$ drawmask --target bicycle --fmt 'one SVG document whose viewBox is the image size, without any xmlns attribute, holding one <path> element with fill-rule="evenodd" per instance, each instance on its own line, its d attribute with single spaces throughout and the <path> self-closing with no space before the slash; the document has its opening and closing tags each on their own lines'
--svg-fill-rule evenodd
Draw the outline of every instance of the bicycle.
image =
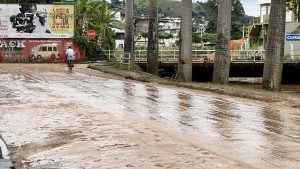
<svg viewBox="0 0 300 169">
<path fill-rule="evenodd" d="M 67 60 L 68 68 L 69 73 L 71 73 L 74 66 L 74 61 L 72 60 Z"/>
</svg>

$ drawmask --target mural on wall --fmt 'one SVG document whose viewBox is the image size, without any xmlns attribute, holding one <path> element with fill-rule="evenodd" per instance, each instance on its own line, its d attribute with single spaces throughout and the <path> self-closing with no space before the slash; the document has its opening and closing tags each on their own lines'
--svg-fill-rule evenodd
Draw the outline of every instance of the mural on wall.
<svg viewBox="0 0 300 169">
<path fill-rule="evenodd" d="M 25 47 L 25 41 L 23 40 L 0 40 L 0 59 L 1 57 L 3 61 L 13 61 L 17 60 L 22 61 L 26 58 L 22 57 L 24 56 L 23 50 Z"/>
<path fill-rule="evenodd" d="M 58 59 L 59 59 L 58 43 L 52 43 L 48 44 L 46 43 L 42 43 L 44 44 L 40 44 L 31 48 L 30 55 L 30 61 L 54 61 Z"/>
<path fill-rule="evenodd" d="M 84 60 L 85 58 L 84 54 L 80 52 L 78 47 L 74 44 L 72 40 L 41 40 L 21 39 L 23 40 L 17 39 L 2 39 L 0 42 L 0 61 L 5 62 L 64 62 L 66 55 L 65 53 L 67 48 L 70 46 L 75 50 L 77 60 Z"/>
<path fill-rule="evenodd" d="M 74 5 L 65 5 L 31 4 L 0 4 L 0 38 L 72 38 L 74 35 Z"/>
</svg>

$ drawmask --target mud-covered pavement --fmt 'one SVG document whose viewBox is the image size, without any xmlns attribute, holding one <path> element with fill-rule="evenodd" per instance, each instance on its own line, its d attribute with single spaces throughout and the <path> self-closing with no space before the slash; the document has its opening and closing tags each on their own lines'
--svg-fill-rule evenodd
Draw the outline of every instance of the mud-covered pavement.
<svg viewBox="0 0 300 169">
<path fill-rule="evenodd" d="M 85 65 L 76 65 L 73 73 L 67 75 L 67 67 L 62 64 L 0 64 L 0 134 L 7 144 L 11 152 L 12 159 L 16 162 L 16 168 L 31 168 L 35 169 L 48 168 L 72 169 L 127 168 L 290 168 L 295 169 L 300 166 L 300 110 L 292 108 L 262 102 L 217 95 L 202 91 L 197 91 L 154 84 L 123 80 L 97 71 L 87 69 Z"/>
</svg>

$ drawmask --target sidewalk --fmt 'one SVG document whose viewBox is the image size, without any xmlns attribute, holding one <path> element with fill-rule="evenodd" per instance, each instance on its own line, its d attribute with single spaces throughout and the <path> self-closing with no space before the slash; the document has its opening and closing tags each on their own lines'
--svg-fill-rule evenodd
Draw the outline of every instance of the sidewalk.
<svg viewBox="0 0 300 169">
<path fill-rule="evenodd" d="M 4 159 L 0 159 L 0 169 L 13 169 L 14 168 L 12 162 L 10 160 Z"/>
<path fill-rule="evenodd" d="M 0 169 L 12 169 L 14 168 L 12 163 L 10 159 L 6 159 L 9 157 L 7 157 L 8 155 L 7 149 L 5 144 L 0 135 Z"/>
<path fill-rule="evenodd" d="M 188 83 L 184 82 L 178 82 L 174 80 L 160 78 L 156 76 L 140 71 L 119 70 L 119 69 L 109 66 L 104 63 L 98 64 L 89 65 L 89 68 L 122 77 L 126 79 L 134 80 L 143 82 L 156 83 L 163 85 L 170 85 L 174 86 L 187 88 L 189 89 L 200 90 L 225 95 L 236 97 L 249 99 L 271 103 L 287 102 L 286 106 L 293 108 L 300 108 L 300 96 L 296 94 L 281 92 L 272 92 L 268 91 L 258 88 L 250 88 L 244 85 L 221 85 L 209 83 L 192 82 Z"/>
</svg>

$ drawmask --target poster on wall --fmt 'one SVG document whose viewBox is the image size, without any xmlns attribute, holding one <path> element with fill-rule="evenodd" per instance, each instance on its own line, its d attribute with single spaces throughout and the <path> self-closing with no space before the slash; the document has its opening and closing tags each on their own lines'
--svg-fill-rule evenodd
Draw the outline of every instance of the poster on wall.
<svg viewBox="0 0 300 169">
<path fill-rule="evenodd" d="M 66 57 L 66 50 L 70 45 L 74 49 L 77 61 L 84 60 L 85 56 L 80 52 L 78 46 L 74 44 L 72 40 L 62 39 L 45 39 L 41 40 L 31 39 L 2 39 L 0 42 L 0 62 L 63 62 Z"/>
<path fill-rule="evenodd" d="M 0 38 L 72 38 L 74 35 L 74 5 L 60 5 L 52 4 L 54 5 L 46 4 L 0 4 Z"/>
</svg>

